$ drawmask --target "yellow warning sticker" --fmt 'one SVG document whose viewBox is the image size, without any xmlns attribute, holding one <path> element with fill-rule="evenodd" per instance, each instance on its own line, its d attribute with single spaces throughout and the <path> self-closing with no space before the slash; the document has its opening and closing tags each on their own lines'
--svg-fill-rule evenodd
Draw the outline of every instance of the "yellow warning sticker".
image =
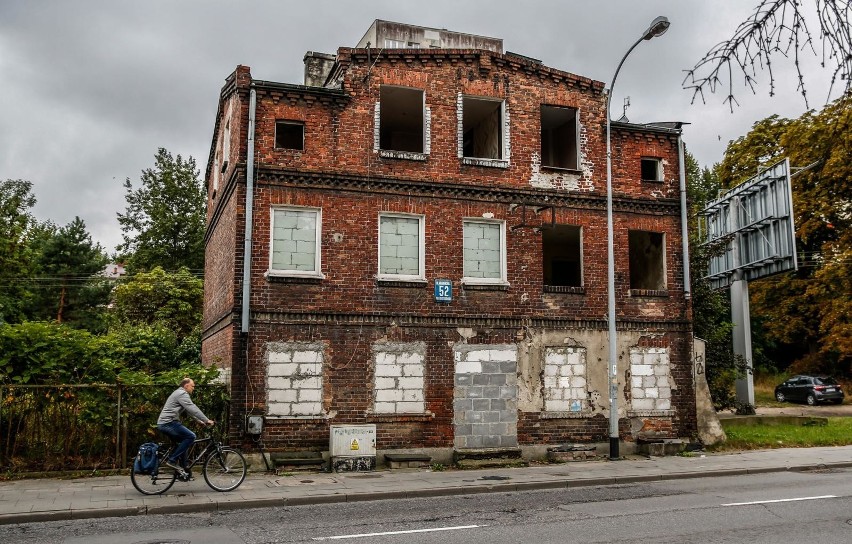
<svg viewBox="0 0 852 544">
<path fill-rule="evenodd" d="M 353 439 L 351 442 L 350 446 L 350 450 L 359 450 L 359 443 L 357 439 Z"/>
</svg>

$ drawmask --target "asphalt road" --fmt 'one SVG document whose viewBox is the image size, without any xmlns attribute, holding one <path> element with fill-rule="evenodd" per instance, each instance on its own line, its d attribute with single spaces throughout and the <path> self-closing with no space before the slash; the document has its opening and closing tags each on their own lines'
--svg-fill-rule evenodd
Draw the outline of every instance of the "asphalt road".
<svg viewBox="0 0 852 544">
<path fill-rule="evenodd" d="M 852 542 L 852 468 L 682 480 L 545 491 L 484 494 L 464 496 L 241 510 L 231 512 L 64 521 L 4 526 L 0 531 L 3 543 L 86 543 L 255 544 L 329 541 L 422 544 L 550 542 L 722 543 L 745 542 L 753 544 L 803 541 Z"/>
</svg>

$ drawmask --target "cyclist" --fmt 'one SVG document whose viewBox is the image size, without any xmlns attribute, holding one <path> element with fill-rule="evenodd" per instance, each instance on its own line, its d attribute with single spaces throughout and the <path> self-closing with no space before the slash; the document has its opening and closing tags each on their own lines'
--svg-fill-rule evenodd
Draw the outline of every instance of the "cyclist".
<svg viewBox="0 0 852 544">
<path fill-rule="evenodd" d="M 212 426 L 215 422 L 207 417 L 191 400 L 190 395 L 194 391 L 195 384 L 193 380 L 187 377 L 180 382 L 179 386 L 168 398 L 158 418 L 157 425 L 160 431 L 178 443 L 177 447 L 172 451 L 165 464 L 182 475 L 186 474 L 185 467 L 185 454 L 196 438 L 196 434 L 180 423 L 180 419 L 183 414 L 187 413 L 204 425 Z"/>
</svg>

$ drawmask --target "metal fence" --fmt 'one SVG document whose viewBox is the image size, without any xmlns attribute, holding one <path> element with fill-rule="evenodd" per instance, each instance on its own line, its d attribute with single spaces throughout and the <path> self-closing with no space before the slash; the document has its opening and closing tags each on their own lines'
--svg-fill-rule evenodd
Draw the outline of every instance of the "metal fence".
<svg viewBox="0 0 852 544">
<path fill-rule="evenodd" d="M 156 431 L 156 421 L 163 404 L 170 393 L 175 389 L 174 385 L 0 385 L 0 471 L 11 474 L 36 471 L 63 471 L 121 469 L 127 467 L 135 454 L 139 444 L 149 441 L 161 441 L 165 438 Z M 193 401 L 211 418 L 223 424 L 228 421 L 227 390 L 222 384 L 199 385 L 193 394 Z"/>
</svg>

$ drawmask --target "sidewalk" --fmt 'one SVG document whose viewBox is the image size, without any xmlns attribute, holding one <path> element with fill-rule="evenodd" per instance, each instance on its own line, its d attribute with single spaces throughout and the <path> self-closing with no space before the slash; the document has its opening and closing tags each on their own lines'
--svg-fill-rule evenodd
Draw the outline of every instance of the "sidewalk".
<svg viewBox="0 0 852 544">
<path fill-rule="evenodd" d="M 776 449 L 689 457 L 671 457 L 639 458 L 616 461 L 588 461 L 517 468 L 433 472 L 413 469 L 362 473 L 297 473 L 283 477 L 265 473 L 251 473 L 236 491 L 219 494 L 208 487 L 200 474 L 190 483 L 178 482 L 162 496 L 144 496 L 137 492 L 126 475 L 68 480 L 37 479 L 0 482 L 0 525 L 40 521 L 208 511 L 221 511 L 245 508 L 298 505 L 532 490 L 751 474 L 755 473 L 852 467 L 852 446 L 835 447 Z"/>
</svg>

